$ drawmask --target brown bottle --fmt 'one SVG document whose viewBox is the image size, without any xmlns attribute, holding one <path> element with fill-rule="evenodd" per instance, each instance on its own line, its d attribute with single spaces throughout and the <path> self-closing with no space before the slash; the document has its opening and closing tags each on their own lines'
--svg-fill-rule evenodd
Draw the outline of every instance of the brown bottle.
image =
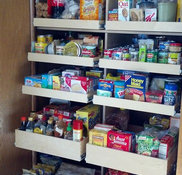
<svg viewBox="0 0 182 175">
<path fill-rule="evenodd" d="M 58 120 L 59 119 L 56 123 L 54 130 L 54 136 L 56 137 L 63 138 L 64 137 L 64 133 L 66 130 L 66 124 L 63 120 L 63 115 L 62 114 L 58 116 Z"/>
</svg>

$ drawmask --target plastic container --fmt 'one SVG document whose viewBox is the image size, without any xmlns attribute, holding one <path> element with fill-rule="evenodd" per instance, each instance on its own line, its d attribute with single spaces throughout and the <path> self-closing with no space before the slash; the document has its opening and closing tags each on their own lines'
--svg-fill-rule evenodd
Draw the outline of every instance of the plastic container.
<svg viewBox="0 0 182 175">
<path fill-rule="evenodd" d="M 71 125 L 71 123 L 68 123 L 68 124 L 65 135 L 64 134 L 64 139 L 71 140 L 73 140 L 73 131 Z"/>
<path fill-rule="evenodd" d="M 46 130 L 46 135 L 51 136 L 53 136 L 54 128 L 53 124 L 53 120 L 51 118 L 50 120 L 49 118 L 48 123 Z"/>
<path fill-rule="evenodd" d="M 73 141 L 81 141 L 83 138 L 83 121 L 81 120 L 74 120 L 73 123 Z"/>
<path fill-rule="evenodd" d="M 158 21 L 161 22 L 172 22 L 176 21 L 177 5 L 177 1 L 175 0 L 159 0 L 158 3 Z"/>
</svg>

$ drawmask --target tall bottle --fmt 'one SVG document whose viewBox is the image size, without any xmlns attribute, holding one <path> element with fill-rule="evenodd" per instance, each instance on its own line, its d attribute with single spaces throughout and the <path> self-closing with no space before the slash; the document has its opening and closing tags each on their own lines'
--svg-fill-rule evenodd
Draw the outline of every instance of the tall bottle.
<svg viewBox="0 0 182 175">
<path fill-rule="evenodd" d="M 20 130 L 25 131 L 26 129 L 27 122 L 26 119 L 27 121 L 26 117 L 22 116 L 24 117 L 21 117 L 21 125 L 19 129 Z"/>
<path fill-rule="evenodd" d="M 66 130 L 66 124 L 63 120 L 63 115 L 59 115 L 58 118 L 59 119 L 56 123 L 54 130 L 54 136 L 56 137 L 63 138 L 64 137 L 64 133 Z"/>
<path fill-rule="evenodd" d="M 28 122 L 26 126 L 26 131 L 29 132 L 33 132 L 34 130 L 34 121 L 32 117 L 29 117 L 28 120 Z"/>
<path fill-rule="evenodd" d="M 54 130 L 53 121 L 54 120 L 50 119 L 49 118 L 48 123 L 46 130 L 46 135 L 51 136 L 53 136 Z"/>
</svg>

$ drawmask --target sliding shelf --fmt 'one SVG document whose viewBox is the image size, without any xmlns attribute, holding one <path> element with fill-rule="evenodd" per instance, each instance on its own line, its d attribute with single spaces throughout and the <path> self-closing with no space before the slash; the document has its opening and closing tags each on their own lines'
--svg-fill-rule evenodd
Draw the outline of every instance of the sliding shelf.
<svg viewBox="0 0 182 175">
<path fill-rule="evenodd" d="M 143 32 L 148 32 L 152 34 L 156 34 L 154 33 L 165 35 L 182 35 L 182 23 L 178 22 L 137 22 L 139 21 L 135 22 L 131 21 L 130 22 L 112 21 L 106 21 L 106 30 L 110 33 L 125 33 L 138 32 L 142 33 Z"/>
<path fill-rule="evenodd" d="M 87 103 L 91 101 L 93 96 L 93 94 L 84 94 L 71 92 L 55 90 L 49 89 L 41 88 L 26 86 L 22 86 L 22 93 L 24 94 L 36 96 L 51 98 L 55 98 L 64 100 L 75 101 L 73 102 Z"/>
<path fill-rule="evenodd" d="M 34 22 L 33 22 L 35 27 L 42 27 L 51 28 L 55 28 L 60 29 L 58 28 L 70 29 L 74 30 L 75 29 L 80 29 L 87 30 L 85 29 L 92 30 L 90 29 L 95 30 L 103 29 L 104 21 L 100 20 L 83 20 L 65 19 L 60 19 L 42 18 L 34 18 Z M 97 32 L 96 30 L 95 32 Z"/>
<path fill-rule="evenodd" d="M 22 131 L 17 129 L 16 131 L 15 129 L 15 146 L 19 148 L 22 148 L 28 150 L 44 153 L 61 157 L 78 161 L 80 161 L 85 157 L 86 149 L 86 144 L 88 141 L 88 139 L 86 138 L 82 140 L 84 141 L 79 142 L 58 138 L 52 136 L 48 136 L 34 133 Z"/>
<path fill-rule="evenodd" d="M 99 67 L 101 68 L 116 69 L 129 70 L 145 72 L 158 73 L 162 74 L 179 75 L 181 74 L 181 65 L 164 64 L 156 63 L 137 62 L 128 61 L 114 60 L 104 59 L 100 59 L 99 62 Z"/>
<path fill-rule="evenodd" d="M 32 53 L 28 53 L 28 61 L 40 62 L 47 63 L 63 64 L 70 65 L 82 66 L 89 67 L 94 67 L 99 60 L 98 56 L 97 58 L 78 57 L 72 56 L 53 55 L 47 54 Z"/>
<path fill-rule="evenodd" d="M 136 101 L 132 100 L 122 99 L 111 97 L 107 97 L 94 95 L 93 102 L 93 103 L 97 105 L 101 105 L 110 107 L 123 108 L 131 110 L 140 111 L 144 112 L 155 113 L 165 115 L 175 116 L 173 115 L 177 112 L 175 112 L 175 106 L 166 105 L 162 104 L 151 103 L 147 102 Z"/>
<path fill-rule="evenodd" d="M 92 164 L 105 167 L 114 169 L 126 172 L 142 175 L 168 175 L 169 172 L 171 168 L 171 163 L 172 165 L 175 161 L 177 152 L 175 148 L 169 155 L 168 159 L 166 160 L 150 157 L 136 154 L 136 153 L 127 152 L 113 149 L 109 148 L 92 145 L 88 143 L 86 146 L 86 154 L 87 152 L 86 158 L 86 162 Z"/>
</svg>

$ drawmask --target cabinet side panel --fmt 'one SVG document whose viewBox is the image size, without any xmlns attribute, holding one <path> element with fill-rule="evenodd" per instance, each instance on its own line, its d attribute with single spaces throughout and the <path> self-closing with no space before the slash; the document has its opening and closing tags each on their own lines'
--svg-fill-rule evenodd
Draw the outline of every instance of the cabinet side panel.
<svg viewBox="0 0 182 175">
<path fill-rule="evenodd" d="M 22 95 L 21 91 L 21 87 L 24 81 L 24 77 L 30 74 L 30 65 L 27 60 L 27 54 L 30 49 L 30 31 L 29 8 L 29 0 L 7 0 L 5 1 L 0 1 L 0 42 L 0 108 L 0 166 L 0 174 L 8 175 L 13 174 L 17 174 L 21 172 L 22 167 L 26 168 L 30 168 L 31 164 L 31 152 L 15 148 L 14 143 L 14 134 L 15 128 L 18 128 L 20 124 L 20 117 L 23 115 L 27 116 L 30 111 L 31 107 L 31 96 Z"/>
</svg>

